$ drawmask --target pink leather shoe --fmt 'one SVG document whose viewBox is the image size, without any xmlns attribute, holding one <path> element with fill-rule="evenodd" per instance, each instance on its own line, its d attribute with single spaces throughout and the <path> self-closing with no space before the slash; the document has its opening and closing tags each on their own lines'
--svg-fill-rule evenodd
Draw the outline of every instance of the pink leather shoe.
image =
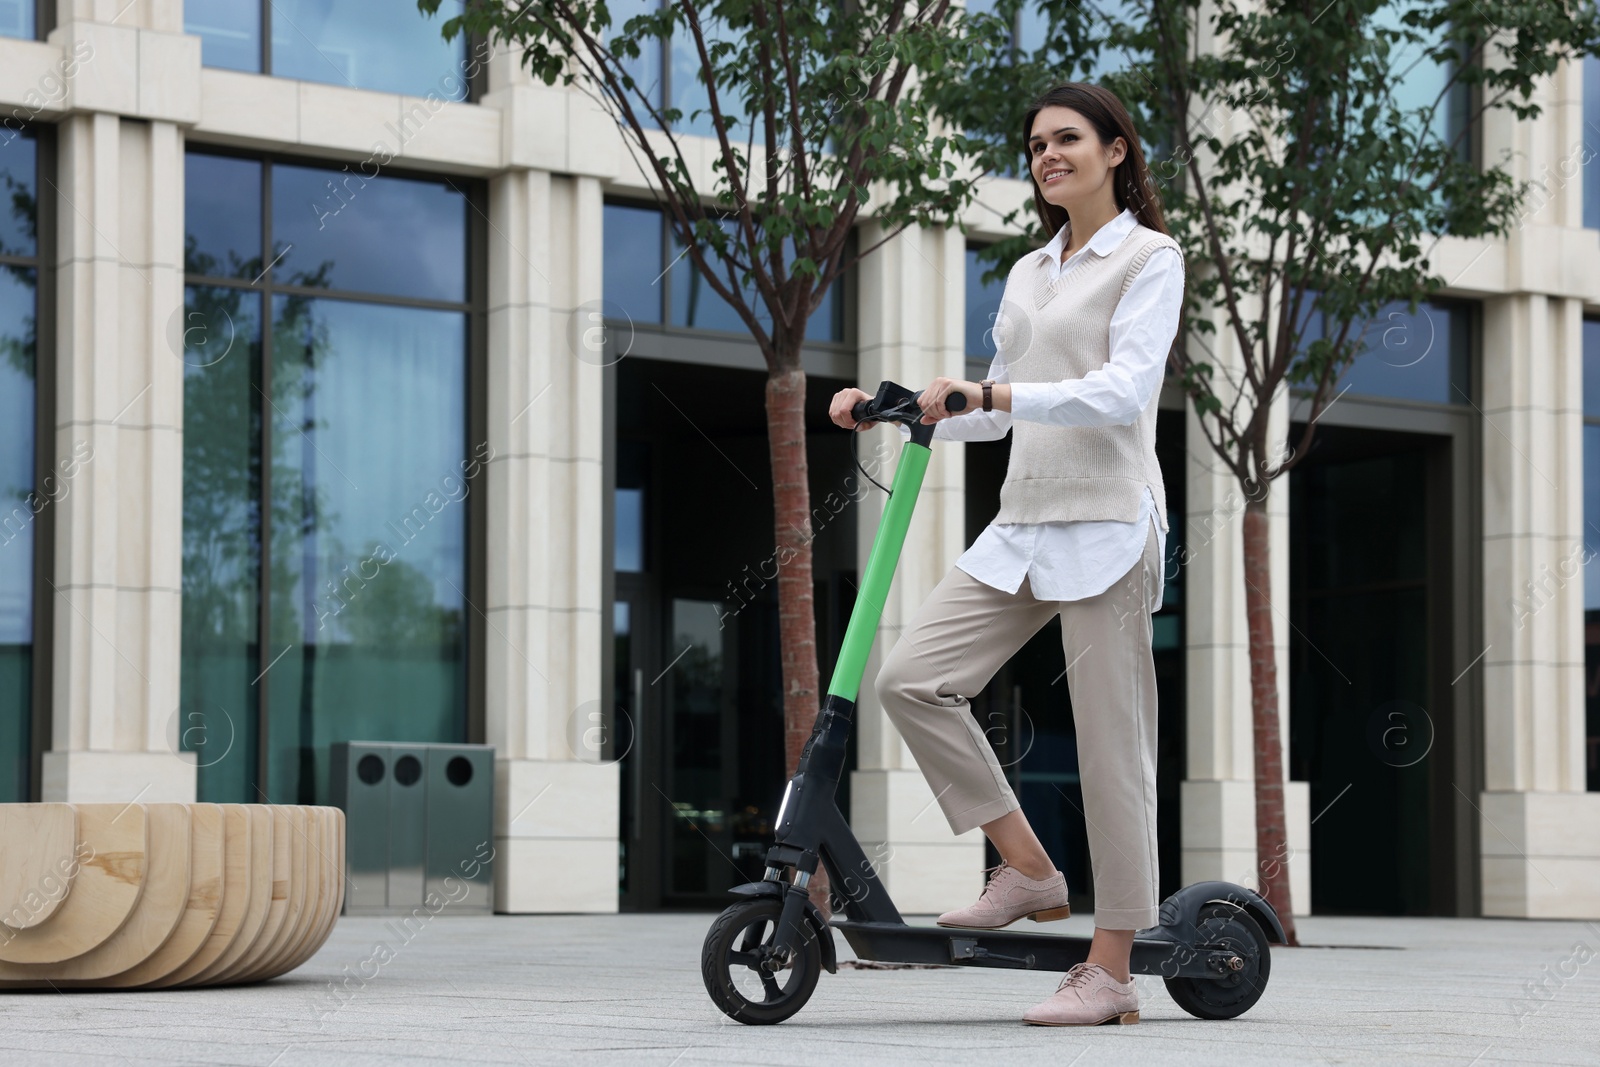
<svg viewBox="0 0 1600 1067">
<path fill-rule="evenodd" d="M 1139 1002 L 1134 981 L 1119 982 L 1102 966 L 1085 962 L 1075 965 L 1063 978 L 1053 996 L 1029 1009 L 1022 1018 L 1025 1023 L 1040 1025 L 1096 1025 L 1112 1022 L 1130 1024 L 1139 1022 Z"/>
<path fill-rule="evenodd" d="M 1069 918 L 1068 892 L 1063 873 L 1057 870 L 1050 879 L 1039 881 L 1028 878 L 1003 861 L 997 867 L 985 869 L 992 872 L 978 901 L 967 907 L 944 913 L 938 917 L 936 924 L 947 927 L 982 929 L 999 929 L 1025 916 L 1039 922 Z"/>
</svg>

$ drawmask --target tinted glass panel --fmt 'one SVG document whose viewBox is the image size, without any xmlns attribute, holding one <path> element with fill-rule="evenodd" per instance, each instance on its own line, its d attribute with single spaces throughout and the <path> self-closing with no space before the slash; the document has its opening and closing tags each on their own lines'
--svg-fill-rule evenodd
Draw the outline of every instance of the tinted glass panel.
<svg viewBox="0 0 1600 1067">
<path fill-rule="evenodd" d="M 648 99 L 658 110 L 665 106 L 662 78 L 662 66 L 663 42 L 658 38 L 641 39 L 641 53 L 636 59 L 622 58 L 623 67 L 636 83 L 640 94 Z M 619 0 L 606 5 L 611 17 L 611 27 L 602 34 L 609 41 L 623 34 L 623 28 L 630 18 L 656 10 L 660 5 L 658 0 Z M 630 102 L 644 128 L 652 129 L 660 127 L 641 104 L 638 97 L 630 96 Z"/>
<path fill-rule="evenodd" d="M 254 791 L 258 754 L 255 680 L 263 668 L 257 643 L 261 536 L 260 395 L 253 386 L 259 375 L 261 295 L 244 289 L 190 286 L 186 292 L 183 461 L 183 591 L 179 740 L 183 750 L 195 752 L 199 796 L 209 802 L 242 803 L 262 800 Z"/>
<path fill-rule="evenodd" d="M 1402 302 L 1388 306 L 1368 327 L 1363 342 L 1363 350 L 1340 380 L 1340 388 L 1348 387 L 1351 393 L 1439 403 L 1466 403 L 1469 397 L 1469 359 L 1464 312 L 1450 306 L 1421 304 L 1413 316 Z"/>
<path fill-rule="evenodd" d="M 1584 319 L 1582 328 L 1583 378 L 1583 415 L 1588 418 L 1600 418 L 1600 320 Z"/>
<path fill-rule="evenodd" d="M 467 88 L 464 70 L 467 43 L 463 34 L 446 44 L 440 31 L 445 21 L 462 13 L 463 0 L 443 0 L 437 14 L 427 18 L 411 3 L 394 4 L 376 0 L 274 0 L 272 7 L 272 73 L 276 76 L 419 96 L 432 93 L 449 100 L 466 100 Z"/>
<path fill-rule="evenodd" d="M 606 314 L 614 315 L 621 311 L 636 323 L 660 323 L 662 319 L 663 289 L 663 239 L 662 216 L 657 209 L 608 204 L 604 206 L 603 227 L 603 283 Z"/>
<path fill-rule="evenodd" d="M 995 318 L 998 314 L 1005 285 L 1005 276 L 984 284 L 981 280 L 984 273 L 993 269 L 1005 269 L 1005 265 L 979 261 L 978 250 L 969 248 L 966 253 L 966 300 L 965 353 L 969 358 L 992 360 L 996 351 L 992 331 Z"/>
<path fill-rule="evenodd" d="M 0 802 L 26 800 L 31 677 L 33 552 L 36 511 L 47 503 L 34 490 L 34 272 L 30 269 L 0 266 Z"/>
<path fill-rule="evenodd" d="M 727 778 L 737 761 L 724 758 L 726 686 L 724 664 L 724 630 L 718 625 L 725 608 L 721 602 L 675 598 L 671 608 L 670 655 L 679 656 L 669 676 L 667 725 L 672 762 L 667 774 L 667 839 L 670 852 L 668 893 L 703 893 L 723 891 L 737 874 L 727 862 L 729 785 Z M 707 838 L 717 847 L 706 849 Z"/>
<path fill-rule="evenodd" d="M 705 84 L 701 81 L 702 67 L 698 52 L 690 31 L 680 24 L 675 30 L 671 45 L 671 105 L 683 113 L 675 125 L 676 132 L 716 138 L 716 131 Z M 730 92 L 725 85 L 719 85 L 718 105 L 732 141 L 743 142 L 748 136 L 748 120 L 744 117 L 738 94 Z M 739 41 L 739 35 L 731 31 L 722 18 L 712 16 L 710 6 L 700 9 L 701 31 L 708 51 L 719 41 Z M 728 61 L 724 58 L 714 61 L 720 65 Z"/>
<path fill-rule="evenodd" d="M 449 301 L 466 300 L 467 198 L 446 183 L 388 176 L 365 177 L 353 166 L 337 170 L 274 164 L 272 171 L 273 248 L 278 260 L 272 269 L 275 285 L 302 285 Z"/>
<path fill-rule="evenodd" d="M 614 568 L 619 571 L 636 572 L 642 571 L 643 533 L 643 489 L 619 488 L 615 492 Z"/>
<path fill-rule="evenodd" d="M 1583 148 L 1582 161 L 1583 203 L 1583 226 L 1591 228 L 1600 228 L 1600 58 L 1586 55 L 1583 59 Z"/>
<path fill-rule="evenodd" d="M 683 249 L 674 232 L 670 240 L 672 325 L 749 334 L 748 327 L 727 302 L 707 282 L 687 255 L 679 256 Z M 842 339 L 842 321 L 838 296 L 839 284 L 836 280 L 808 321 L 806 338 L 819 341 L 836 341 Z M 770 329 L 771 317 L 763 302 L 758 299 L 754 277 L 743 290 L 746 302 L 753 308 L 757 321 Z M 791 263 L 794 256 L 793 238 L 785 238 L 785 256 Z M 712 260 L 722 285 L 729 286 L 726 274 Z M 724 220 L 724 228 L 732 232 L 737 224 L 732 220 Z"/>
<path fill-rule="evenodd" d="M 1422 302 L 1414 315 L 1403 301 L 1388 304 L 1367 326 L 1363 336 L 1360 324 L 1353 324 L 1346 336 L 1361 339 L 1362 350 L 1340 376 L 1334 392 L 1438 403 L 1471 403 L 1471 317 L 1469 308 L 1460 304 Z M 1315 292 L 1307 291 L 1302 298 L 1300 347 L 1304 349 L 1331 329 L 1324 314 L 1314 308 Z"/>
<path fill-rule="evenodd" d="M 0 0 L 0 36 L 5 36 L 30 39 L 35 38 L 35 0 Z"/>
<path fill-rule="evenodd" d="M 219 277 L 254 279 L 262 272 L 261 187 L 262 164 L 257 161 L 192 153 L 185 158 L 185 273 Z"/>
<path fill-rule="evenodd" d="M 269 791 L 272 800 L 327 803 L 328 745 L 343 740 L 454 742 L 465 740 L 465 545 L 467 480 L 486 453 L 468 459 L 465 433 L 466 315 L 461 313 L 279 296 L 274 299 L 272 445 L 273 511 L 270 656 L 285 652 L 270 672 Z M 373 384 L 382 382 L 382 403 L 374 403 Z"/>
<path fill-rule="evenodd" d="M 184 0 L 184 28 L 186 33 L 200 36 L 202 41 L 202 63 L 206 66 L 256 73 L 261 71 L 261 5 L 252 0 Z"/>
<path fill-rule="evenodd" d="M 1600 610 L 1600 562 L 1595 558 L 1600 552 L 1600 496 L 1600 425 L 1585 425 L 1583 429 L 1583 462 L 1584 558 L 1584 610 Z"/>
<path fill-rule="evenodd" d="M 37 143 L 31 136 L 21 135 L 0 125 L 0 255 L 33 256 L 36 250 L 36 179 Z"/>
<path fill-rule="evenodd" d="M 35 141 L 0 128 L 0 172 L 0 255 L 8 257 L 0 262 L 0 803 L 29 800 L 29 781 L 32 662 L 34 550 L 37 512 L 69 489 L 68 479 L 75 468 L 72 456 L 64 457 L 65 466 L 36 491 L 35 474 L 37 268 L 28 258 L 35 252 Z"/>
</svg>

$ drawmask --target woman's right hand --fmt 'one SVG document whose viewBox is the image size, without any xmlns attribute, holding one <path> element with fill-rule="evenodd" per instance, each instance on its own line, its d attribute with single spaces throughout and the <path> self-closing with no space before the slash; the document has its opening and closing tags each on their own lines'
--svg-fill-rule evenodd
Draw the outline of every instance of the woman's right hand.
<svg viewBox="0 0 1600 1067">
<path fill-rule="evenodd" d="M 871 400 L 873 395 L 857 388 L 845 388 L 836 393 L 830 404 L 829 416 L 834 423 L 843 428 L 854 429 L 857 423 L 852 414 L 854 406 L 859 402 Z"/>
</svg>

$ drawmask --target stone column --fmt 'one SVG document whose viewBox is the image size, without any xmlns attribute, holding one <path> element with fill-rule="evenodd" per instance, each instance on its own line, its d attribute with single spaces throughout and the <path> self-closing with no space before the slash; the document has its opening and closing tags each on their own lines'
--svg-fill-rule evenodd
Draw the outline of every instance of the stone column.
<svg viewBox="0 0 1600 1067">
<path fill-rule="evenodd" d="M 1479 820 L 1483 911 L 1484 915 L 1584 919 L 1600 916 L 1600 794 L 1585 792 L 1584 483 L 1582 436 L 1582 310 L 1600 265 L 1592 232 L 1582 229 L 1582 183 L 1576 179 L 1583 154 L 1582 66 L 1570 63 L 1535 94 L 1544 114 L 1529 123 L 1495 112 L 1485 121 L 1485 159 L 1512 148 L 1514 177 L 1535 182 L 1524 216 L 1506 244 L 1506 296 L 1485 300 L 1482 374 L 1483 552 L 1483 788 L 1474 805 Z"/>
<path fill-rule="evenodd" d="M 1482 417 L 1488 426 L 1483 439 L 1484 725 L 1484 790 L 1478 799 L 1484 915 L 1554 918 L 1600 917 L 1600 794 L 1585 792 L 1582 412 L 1582 301 L 1525 293 L 1485 302 Z"/>
<path fill-rule="evenodd" d="M 1244 497 L 1236 479 L 1211 448 L 1191 404 L 1186 413 L 1187 460 L 1183 555 L 1185 590 L 1187 776 L 1181 787 L 1182 881 L 1186 883 L 1221 879 L 1254 888 L 1260 884 L 1256 847 L 1252 708 L 1242 540 Z M 1287 758 L 1289 712 L 1288 673 L 1288 485 L 1274 483 L 1269 500 L 1271 548 L 1274 643 L 1278 666 L 1280 733 Z M 1288 829 L 1290 893 L 1296 915 L 1310 911 L 1310 844 L 1309 783 L 1287 781 L 1285 796 Z M 1237 359 L 1232 336 L 1218 311 L 1217 345 L 1220 358 Z M 1287 404 L 1281 399 L 1273 416 L 1273 433 L 1281 441 L 1287 429 Z"/>
<path fill-rule="evenodd" d="M 856 713 L 858 768 L 852 776 L 850 823 L 902 913 L 940 912 L 977 895 L 982 886 L 983 834 L 976 829 L 955 837 L 912 755 L 876 700 L 872 682 L 901 629 L 965 548 L 963 444 L 937 441 L 863 682 Z M 860 386 L 871 393 L 883 379 L 918 388 L 937 375 L 964 378 L 965 239 L 960 230 L 912 227 L 862 261 L 858 274 Z M 884 496 L 874 488 L 862 499 L 858 521 L 858 573 L 864 570 L 882 512 Z M 864 464 L 869 453 L 890 457 L 874 476 L 887 485 L 901 447 L 901 433 L 891 427 L 868 432 L 860 443 Z M 865 247 L 883 238 L 881 226 L 864 222 L 859 239 Z"/>
<path fill-rule="evenodd" d="M 563 118 L 573 95 L 528 84 L 526 73 L 496 59 L 485 106 L 501 108 L 508 171 L 491 180 L 489 242 L 489 471 L 486 630 L 486 739 L 496 748 L 496 907 L 501 912 L 615 912 L 617 895 L 619 769 L 593 743 L 601 693 L 603 460 L 605 426 L 601 353 L 586 347 L 602 294 L 602 187 L 595 175 L 570 173 L 568 151 L 577 153 Z M 615 148 L 583 156 L 584 168 L 609 160 Z"/>
<path fill-rule="evenodd" d="M 56 195 L 56 457 L 83 460 L 55 516 L 52 740 L 43 762 L 42 800 L 51 801 L 194 801 L 196 777 L 192 754 L 177 754 L 176 727 L 180 657 L 181 517 L 183 363 L 168 341 L 169 320 L 183 308 L 183 128 L 199 120 L 200 41 L 183 35 L 181 4 L 166 0 L 126 8 L 69 0 L 58 7 L 60 23 L 48 39 L 73 67 L 58 133 L 58 151 Z"/>
</svg>

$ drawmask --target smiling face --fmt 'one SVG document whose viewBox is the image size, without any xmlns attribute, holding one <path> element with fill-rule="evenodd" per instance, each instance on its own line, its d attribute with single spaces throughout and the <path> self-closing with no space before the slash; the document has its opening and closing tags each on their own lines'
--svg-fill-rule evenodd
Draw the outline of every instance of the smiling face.
<svg viewBox="0 0 1600 1067">
<path fill-rule="evenodd" d="M 1073 204 L 1091 201 L 1102 195 L 1115 198 L 1109 180 L 1112 170 L 1126 157 L 1126 142 L 1119 136 L 1108 145 L 1103 145 L 1095 128 L 1080 112 L 1068 107 L 1053 105 L 1042 109 L 1034 119 L 1028 147 L 1032 175 L 1047 202 L 1070 210 Z"/>
</svg>

